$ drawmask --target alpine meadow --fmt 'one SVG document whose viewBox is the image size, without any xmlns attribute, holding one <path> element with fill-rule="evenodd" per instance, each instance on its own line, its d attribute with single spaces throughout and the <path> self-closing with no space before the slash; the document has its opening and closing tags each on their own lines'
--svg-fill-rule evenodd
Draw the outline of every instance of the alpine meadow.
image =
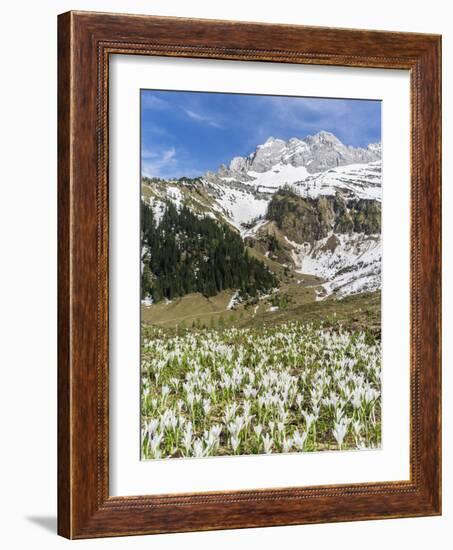
<svg viewBox="0 0 453 550">
<path fill-rule="evenodd" d="M 141 90 L 141 460 L 257 454 L 374 449 L 381 447 L 381 105 L 380 101 L 147 90 Z"/>
</svg>

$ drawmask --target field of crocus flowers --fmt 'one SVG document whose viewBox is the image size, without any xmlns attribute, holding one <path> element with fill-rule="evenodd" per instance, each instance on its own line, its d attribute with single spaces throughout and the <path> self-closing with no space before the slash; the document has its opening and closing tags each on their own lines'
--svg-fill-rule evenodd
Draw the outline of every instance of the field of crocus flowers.
<svg viewBox="0 0 453 550">
<path fill-rule="evenodd" d="M 280 325 L 245 328 L 167 330 L 145 326 L 142 332 L 141 394 L 141 442 L 143 459 L 160 459 L 174 457 L 197 457 L 375 448 L 381 445 L 381 346 L 379 340 L 360 331 L 335 330 L 297 322 L 288 322 Z"/>
</svg>

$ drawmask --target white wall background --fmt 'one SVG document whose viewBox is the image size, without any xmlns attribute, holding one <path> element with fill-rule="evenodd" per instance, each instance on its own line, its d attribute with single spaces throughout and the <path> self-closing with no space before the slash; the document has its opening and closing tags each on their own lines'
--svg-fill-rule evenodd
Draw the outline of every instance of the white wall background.
<svg viewBox="0 0 453 550">
<path fill-rule="evenodd" d="M 368 549 L 397 548 L 403 545 L 415 550 L 430 547 L 443 550 L 452 546 L 447 533 L 453 532 L 453 485 L 451 439 L 451 423 L 453 415 L 453 378 L 449 365 L 453 360 L 450 332 L 453 325 L 451 289 L 453 216 L 447 214 L 453 206 L 452 194 L 453 164 L 447 157 L 453 146 L 451 99 L 453 92 L 453 30 L 448 2 L 440 0 L 403 2 L 384 0 L 376 3 L 348 0 L 325 0 L 311 3 L 286 0 L 271 3 L 236 0 L 221 2 L 170 0 L 108 0 L 44 0 L 37 2 L 16 1 L 2 4 L 0 39 L 2 58 L 0 114 L 0 225 L 0 365 L 2 376 L 0 387 L 0 510 L 2 547 L 9 549 L 23 548 L 46 549 L 61 548 L 71 544 L 83 548 L 145 548 L 152 544 L 157 549 L 190 548 L 267 548 L 284 547 Z M 443 33 L 444 99 L 444 328 L 444 398 L 444 517 L 290 527 L 101 540 L 72 543 L 56 536 L 56 161 L 56 84 L 57 50 L 56 46 L 57 14 L 70 9 L 76 9 L 285 23 L 439 33 Z"/>
</svg>

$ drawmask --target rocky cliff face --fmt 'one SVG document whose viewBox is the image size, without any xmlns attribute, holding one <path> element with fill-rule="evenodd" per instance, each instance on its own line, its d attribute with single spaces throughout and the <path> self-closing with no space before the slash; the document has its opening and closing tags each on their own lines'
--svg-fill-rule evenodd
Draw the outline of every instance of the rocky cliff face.
<svg viewBox="0 0 453 550">
<path fill-rule="evenodd" d="M 345 145 L 332 133 L 323 131 L 312 136 L 308 136 L 302 139 L 294 138 L 287 141 L 271 137 L 263 144 L 258 146 L 255 152 L 247 157 L 236 157 L 232 159 L 228 167 L 222 165 L 217 174 L 222 177 L 229 177 L 250 180 L 253 176 L 253 172 L 260 173 L 266 172 L 276 165 L 288 165 L 294 167 L 304 167 L 309 174 L 320 172 L 333 168 L 350 164 L 367 163 L 381 159 L 381 144 L 371 144 L 366 148 L 357 148 Z"/>
<path fill-rule="evenodd" d="M 290 252 L 281 262 L 290 261 L 297 272 L 320 277 L 326 281 L 320 287 L 318 294 L 320 299 L 333 294 L 338 297 L 365 292 L 371 292 L 380 288 L 381 259 L 381 203 L 375 200 L 367 199 L 347 198 L 340 192 L 333 196 L 321 196 L 317 198 L 302 197 L 292 190 L 284 188 L 274 194 L 269 204 L 266 218 L 275 224 L 286 243 L 285 249 Z M 263 233 L 267 227 L 263 225 L 260 230 Z"/>
<path fill-rule="evenodd" d="M 331 197 L 305 198 L 300 196 L 290 189 L 282 189 L 273 195 L 268 207 L 267 219 L 274 220 L 281 231 L 291 240 L 300 244 L 307 242 L 312 244 L 316 241 L 324 238 L 331 232 L 344 234 L 361 233 L 368 235 L 380 234 L 381 228 L 381 206 L 379 202 L 371 200 L 357 199 L 347 200 L 339 193 Z"/>
</svg>

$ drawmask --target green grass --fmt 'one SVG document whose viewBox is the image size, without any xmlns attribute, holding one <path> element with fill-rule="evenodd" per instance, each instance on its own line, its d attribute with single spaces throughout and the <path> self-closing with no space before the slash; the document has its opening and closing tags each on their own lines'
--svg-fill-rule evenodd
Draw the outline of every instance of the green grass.
<svg viewBox="0 0 453 550">
<path fill-rule="evenodd" d="M 311 279 L 306 278 L 299 284 L 296 278 L 282 283 L 278 292 L 253 304 L 236 306 L 235 310 L 227 310 L 233 291 L 225 291 L 212 298 L 207 298 L 200 294 L 192 294 L 176 299 L 169 304 L 162 302 L 149 307 L 142 306 L 142 320 L 143 324 L 171 328 L 190 328 L 191 326 L 213 328 L 229 326 L 246 327 L 256 327 L 262 324 L 276 325 L 289 321 L 322 324 L 328 327 L 342 326 L 349 330 L 365 330 L 376 338 L 380 338 L 381 326 L 381 297 L 380 292 L 350 296 L 341 300 L 329 299 L 314 302 L 314 291 Z M 281 303 L 285 306 L 275 311 L 269 311 L 270 307 Z"/>
</svg>

